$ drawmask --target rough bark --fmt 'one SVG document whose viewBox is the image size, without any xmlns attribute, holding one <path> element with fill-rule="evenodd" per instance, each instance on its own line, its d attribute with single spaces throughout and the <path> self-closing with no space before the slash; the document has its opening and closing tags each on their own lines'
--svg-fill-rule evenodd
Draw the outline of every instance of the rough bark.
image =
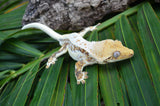
<svg viewBox="0 0 160 106">
<path fill-rule="evenodd" d="M 111 13 L 112 12 L 122 11 L 126 9 L 129 3 L 136 1 L 137 0 L 30 0 L 27 8 L 23 17 L 22 24 L 24 25 L 33 22 L 39 22 L 44 24 L 56 30 L 80 30 L 84 28 L 85 27 L 93 25 L 97 21 L 101 19 L 107 14 Z"/>
</svg>

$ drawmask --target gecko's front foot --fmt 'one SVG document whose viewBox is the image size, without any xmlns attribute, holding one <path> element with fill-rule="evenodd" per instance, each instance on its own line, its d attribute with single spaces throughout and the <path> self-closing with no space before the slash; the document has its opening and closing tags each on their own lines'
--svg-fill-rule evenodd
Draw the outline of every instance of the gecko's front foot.
<svg viewBox="0 0 160 106">
<path fill-rule="evenodd" d="M 85 72 L 77 71 L 75 74 L 77 80 L 77 84 L 80 84 L 80 82 L 83 84 L 85 84 L 85 79 L 86 79 L 89 77 L 87 76 L 88 72 Z"/>
<path fill-rule="evenodd" d="M 96 27 L 100 25 L 100 23 L 97 24 L 97 25 L 89 27 L 90 29 L 90 31 L 96 30 L 98 28 Z"/>
<path fill-rule="evenodd" d="M 55 64 L 55 63 L 57 59 L 53 57 L 50 57 L 48 60 L 46 67 L 47 68 L 51 67 L 50 66 L 50 65 Z"/>
</svg>

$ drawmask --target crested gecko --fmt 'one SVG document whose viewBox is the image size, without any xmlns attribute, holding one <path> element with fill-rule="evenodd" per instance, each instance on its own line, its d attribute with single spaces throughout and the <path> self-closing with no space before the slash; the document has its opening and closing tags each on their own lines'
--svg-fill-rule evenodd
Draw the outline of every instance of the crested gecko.
<svg viewBox="0 0 160 106">
<path fill-rule="evenodd" d="M 41 30 L 48 34 L 49 36 L 58 41 L 61 46 L 61 47 L 57 52 L 53 53 L 51 57 L 49 58 L 47 63 L 46 68 L 49 68 L 51 64 L 55 64 L 56 61 L 58 57 L 64 54 L 68 51 L 70 56 L 75 60 L 77 61 L 75 64 L 75 76 L 78 84 L 82 83 L 83 84 L 85 83 L 85 79 L 89 78 L 88 77 L 87 74 L 89 73 L 82 71 L 84 67 L 89 65 L 96 64 L 103 64 L 115 62 L 123 60 L 130 58 L 134 55 L 134 51 L 122 45 L 121 41 L 116 40 L 108 39 L 101 41 L 91 41 L 91 42 L 84 39 L 83 37 L 88 31 L 92 31 L 98 29 L 96 28 L 99 24 L 85 28 L 85 29 L 78 33 L 74 32 L 69 34 L 64 34 L 63 36 L 56 32 L 50 28 L 42 24 L 38 23 L 30 23 L 30 24 L 23 26 L 22 30 L 23 29 L 32 28 L 36 28 Z"/>
</svg>

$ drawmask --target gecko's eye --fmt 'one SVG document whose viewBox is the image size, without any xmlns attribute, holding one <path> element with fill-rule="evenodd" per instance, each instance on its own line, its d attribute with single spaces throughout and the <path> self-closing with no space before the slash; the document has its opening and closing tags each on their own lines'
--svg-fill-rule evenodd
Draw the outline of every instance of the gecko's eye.
<svg viewBox="0 0 160 106">
<path fill-rule="evenodd" d="M 115 51 L 113 54 L 113 57 L 116 58 L 120 56 L 120 52 L 119 51 Z"/>
</svg>

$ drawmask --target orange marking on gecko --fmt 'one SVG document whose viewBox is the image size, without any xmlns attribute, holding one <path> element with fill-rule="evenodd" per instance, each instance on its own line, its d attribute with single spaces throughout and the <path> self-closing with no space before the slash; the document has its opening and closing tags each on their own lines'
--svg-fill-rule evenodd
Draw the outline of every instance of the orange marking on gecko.
<svg viewBox="0 0 160 106">
<path fill-rule="evenodd" d="M 79 39 L 75 42 L 79 42 L 80 40 Z"/>
</svg>

